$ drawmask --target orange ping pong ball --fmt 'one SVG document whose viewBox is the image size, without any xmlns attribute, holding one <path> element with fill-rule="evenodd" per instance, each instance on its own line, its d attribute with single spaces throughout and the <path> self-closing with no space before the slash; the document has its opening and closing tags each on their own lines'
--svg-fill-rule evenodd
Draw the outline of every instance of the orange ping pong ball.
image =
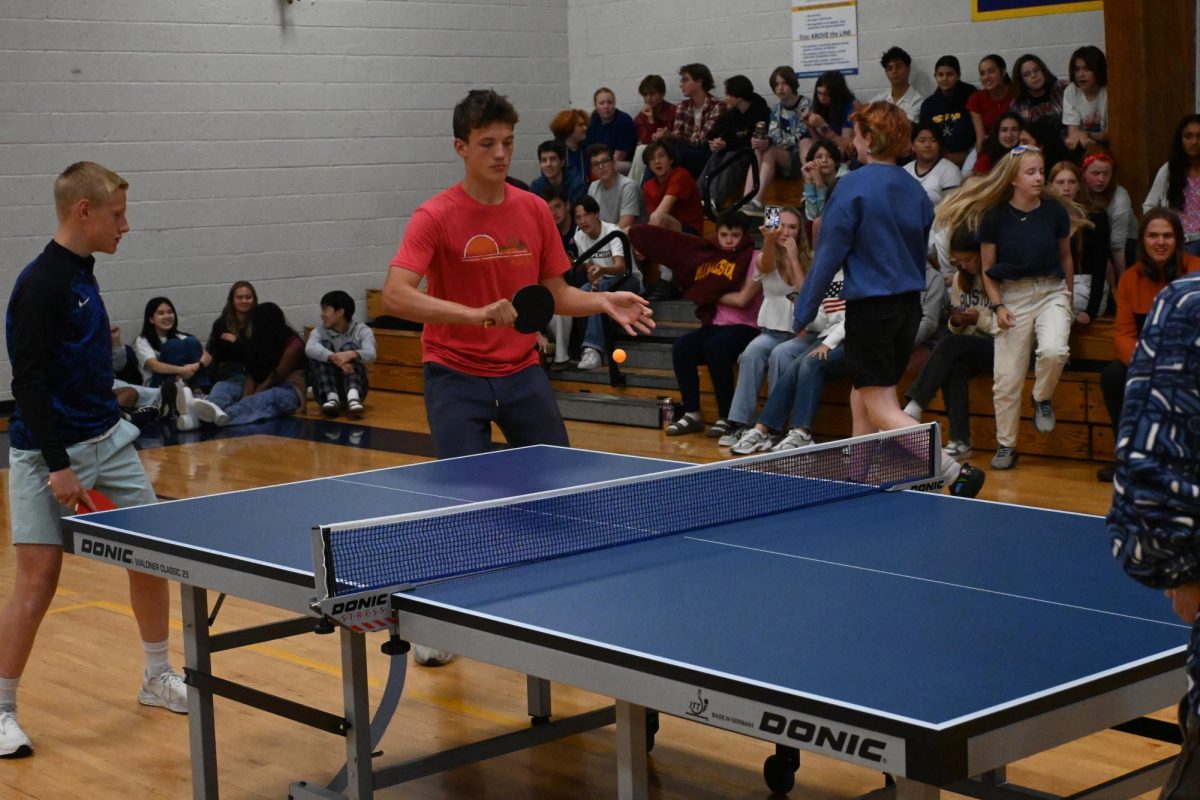
<svg viewBox="0 0 1200 800">
<path fill-rule="evenodd" d="M 612 355 L 612 359 L 615 363 L 619 364 L 624 363 L 627 357 L 626 352 L 622 349 L 617 348 L 613 351 Z"/>
</svg>

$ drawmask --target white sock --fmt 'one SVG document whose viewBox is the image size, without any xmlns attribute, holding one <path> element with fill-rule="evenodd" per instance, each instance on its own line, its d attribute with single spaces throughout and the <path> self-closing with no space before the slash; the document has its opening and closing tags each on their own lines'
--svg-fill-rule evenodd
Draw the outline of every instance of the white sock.
<svg viewBox="0 0 1200 800">
<path fill-rule="evenodd" d="M 903 409 L 903 413 L 915 419 L 919 419 L 924 409 L 914 401 L 910 401 Z"/>
<path fill-rule="evenodd" d="M 337 392 L 331 392 L 327 394 L 326 402 L 338 402 L 339 398 Z"/>
<path fill-rule="evenodd" d="M 16 695 L 20 677 L 16 678 L 0 678 L 0 711 L 16 711 Z"/>
<path fill-rule="evenodd" d="M 146 660 L 146 677 L 152 679 L 157 677 L 170 669 L 168 658 L 168 639 L 157 643 L 142 642 Z"/>
<path fill-rule="evenodd" d="M 685 415 L 688 418 L 694 420 L 701 420 L 701 412 L 697 411 L 698 412 L 686 412 Z"/>
<path fill-rule="evenodd" d="M 360 396 L 358 390 L 352 388 L 347 390 L 347 402 L 352 401 L 359 400 Z"/>
</svg>

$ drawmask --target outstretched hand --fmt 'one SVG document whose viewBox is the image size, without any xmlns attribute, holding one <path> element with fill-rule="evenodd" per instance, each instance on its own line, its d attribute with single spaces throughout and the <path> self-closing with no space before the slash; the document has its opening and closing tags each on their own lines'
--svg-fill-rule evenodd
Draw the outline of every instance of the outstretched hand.
<svg viewBox="0 0 1200 800">
<path fill-rule="evenodd" d="M 647 300 L 634 293 L 626 291 L 602 293 L 602 308 L 609 317 L 622 326 L 628 335 L 649 334 L 655 326 L 652 316 L 653 312 Z"/>
</svg>

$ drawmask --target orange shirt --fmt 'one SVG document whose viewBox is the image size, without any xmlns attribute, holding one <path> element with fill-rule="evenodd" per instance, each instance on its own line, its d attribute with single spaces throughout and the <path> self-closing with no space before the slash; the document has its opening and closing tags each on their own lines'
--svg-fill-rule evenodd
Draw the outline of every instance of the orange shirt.
<svg viewBox="0 0 1200 800">
<path fill-rule="evenodd" d="M 407 269 L 426 278 L 428 295 L 477 308 L 511 296 L 522 287 L 565 274 L 571 265 L 546 202 L 530 193 L 507 184 L 504 201 L 494 206 L 481 204 L 456 185 L 418 206 L 411 219 L 390 267 Z M 511 327 L 485 327 L 426 323 L 422 337 L 423 359 L 478 377 L 499 377 L 509 375 L 538 363 L 535 334 L 521 334 Z"/>
<path fill-rule="evenodd" d="M 1159 291 L 1167 285 L 1165 280 L 1153 280 L 1145 274 L 1143 265 L 1139 262 L 1128 269 L 1121 277 L 1117 291 L 1117 310 L 1114 325 L 1114 345 L 1118 359 L 1127 366 L 1131 361 L 1141 329 Z M 1183 274 L 1200 271 L 1200 258 L 1180 251 Z"/>
</svg>

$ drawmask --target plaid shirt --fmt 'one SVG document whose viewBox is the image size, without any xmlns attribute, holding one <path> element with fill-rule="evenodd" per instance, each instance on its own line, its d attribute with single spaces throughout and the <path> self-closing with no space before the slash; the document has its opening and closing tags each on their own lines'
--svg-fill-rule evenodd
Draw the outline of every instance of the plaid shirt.
<svg viewBox="0 0 1200 800">
<path fill-rule="evenodd" d="M 686 97 L 677 107 L 672 134 L 674 138 L 681 140 L 695 146 L 703 145 L 708 139 L 717 124 L 725 114 L 726 105 L 720 100 L 709 94 L 701 110 L 700 125 L 696 124 L 693 101 Z"/>
<path fill-rule="evenodd" d="M 1107 520 L 1114 555 L 1128 575 L 1149 587 L 1163 589 L 1200 582 L 1200 424 L 1200 338 L 1200 274 L 1175 279 L 1159 293 L 1144 324 L 1128 373 L 1125 396 L 1118 433 L 1113 501 Z M 1187 660 L 1190 708 L 1200 717 L 1200 617 L 1193 624 Z"/>
</svg>

